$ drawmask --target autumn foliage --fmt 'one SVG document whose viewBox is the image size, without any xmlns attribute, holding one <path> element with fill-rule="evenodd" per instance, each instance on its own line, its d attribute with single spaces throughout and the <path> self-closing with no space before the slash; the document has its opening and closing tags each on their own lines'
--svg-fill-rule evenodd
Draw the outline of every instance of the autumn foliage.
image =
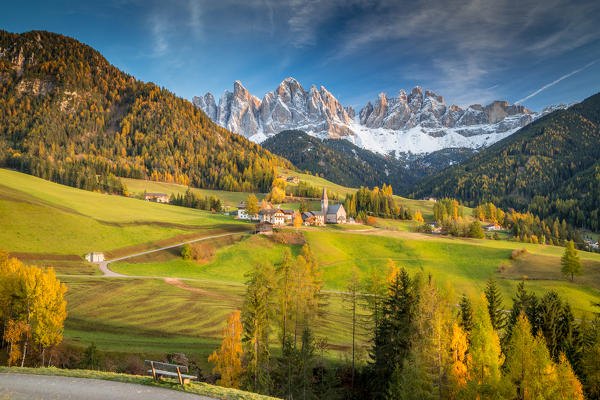
<svg viewBox="0 0 600 400">
<path fill-rule="evenodd" d="M 213 352 L 208 361 L 216 364 L 212 372 L 220 374 L 220 378 L 217 382 L 220 386 L 235 388 L 239 388 L 242 371 L 241 357 L 242 351 L 242 343 L 241 339 L 243 331 L 240 316 L 240 311 L 236 310 L 227 318 L 227 323 L 223 330 L 223 340 L 220 349 Z"/>
</svg>

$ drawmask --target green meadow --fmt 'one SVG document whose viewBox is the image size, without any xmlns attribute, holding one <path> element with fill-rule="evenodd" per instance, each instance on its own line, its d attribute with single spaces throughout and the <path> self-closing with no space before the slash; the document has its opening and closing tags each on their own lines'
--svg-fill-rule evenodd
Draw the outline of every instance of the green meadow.
<svg viewBox="0 0 600 400">
<path fill-rule="evenodd" d="M 196 358 L 201 365 L 207 366 L 206 358 L 218 344 L 225 318 L 232 310 L 241 308 L 246 274 L 255 262 L 263 261 L 278 264 L 286 247 L 297 255 L 302 244 L 287 244 L 280 238 L 245 234 L 250 224 L 237 221 L 232 217 L 191 209 L 84 191 L 56 184 L 9 170 L 0 170 L 0 246 L 27 263 L 54 267 L 67 285 L 68 316 L 65 329 L 65 339 L 69 344 L 86 346 L 93 342 L 102 350 L 120 353 L 132 352 L 156 357 L 169 352 L 184 352 Z M 560 259 L 564 248 L 498 240 L 459 239 L 413 233 L 411 221 L 376 219 L 376 228 L 359 225 L 300 228 L 301 235 L 310 246 L 322 270 L 326 300 L 323 317 L 318 322 L 317 336 L 327 337 L 330 347 L 329 358 L 345 358 L 351 342 L 350 312 L 343 302 L 343 291 L 353 268 L 357 269 L 361 278 L 367 278 L 374 268 L 386 273 L 388 259 L 414 273 L 431 274 L 437 282 L 457 299 L 462 293 L 478 297 L 491 275 L 499 280 L 506 308 L 510 307 L 515 285 L 524 278 L 529 288 L 540 295 L 552 288 L 569 301 L 578 315 L 595 311 L 591 303 L 600 301 L 600 255 L 580 252 L 585 272 L 571 283 L 560 274 Z M 110 268 L 119 273 L 141 278 L 105 278 L 100 276 L 97 266 L 83 261 L 81 256 L 88 251 L 104 251 L 111 257 L 130 254 L 192 238 L 204 237 L 225 232 L 242 232 L 234 236 L 205 241 L 215 250 L 214 256 L 202 262 L 183 261 L 178 248 L 157 252 L 111 264 Z M 432 202 L 413 201 L 425 215 Z M 361 329 L 358 340 L 364 353 L 368 339 Z M 512 251 L 524 248 L 528 251 L 516 260 L 510 258 Z M 141 190 L 169 191 L 153 186 Z M 314 177 L 313 184 L 325 183 Z"/>
</svg>

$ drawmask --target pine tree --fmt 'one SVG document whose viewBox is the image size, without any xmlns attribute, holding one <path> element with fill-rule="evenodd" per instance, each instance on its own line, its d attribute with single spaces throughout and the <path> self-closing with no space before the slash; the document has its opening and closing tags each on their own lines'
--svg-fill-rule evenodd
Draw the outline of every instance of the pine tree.
<svg viewBox="0 0 600 400">
<path fill-rule="evenodd" d="M 582 272 L 582 267 L 581 262 L 573 241 L 572 240 L 568 242 L 567 241 L 563 255 L 561 259 L 562 271 L 563 275 L 570 276 L 572 282 L 575 275 L 579 276 Z"/>
<path fill-rule="evenodd" d="M 500 332 L 506 325 L 506 315 L 503 309 L 503 305 L 502 296 L 495 279 L 491 276 L 487 283 L 486 287 L 484 291 L 487 302 L 490 319 L 492 326 L 496 331 Z"/>
<path fill-rule="evenodd" d="M 459 306 L 460 306 L 459 317 L 459 323 L 465 332 L 470 332 L 472 328 L 473 324 L 473 313 L 472 304 L 470 300 L 467 296 L 463 294 Z"/>
<path fill-rule="evenodd" d="M 563 308 L 562 302 L 558 294 L 554 291 L 550 291 L 543 296 L 538 307 L 538 315 L 540 327 L 539 329 L 545 338 L 546 343 L 551 356 L 555 360 L 557 359 L 560 351 L 559 343 L 561 334 L 560 329 L 560 319 Z"/>
</svg>

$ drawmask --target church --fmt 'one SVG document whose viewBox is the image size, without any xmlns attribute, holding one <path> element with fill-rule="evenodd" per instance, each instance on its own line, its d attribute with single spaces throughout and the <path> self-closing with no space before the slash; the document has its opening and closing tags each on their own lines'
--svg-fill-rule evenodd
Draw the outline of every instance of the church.
<svg viewBox="0 0 600 400">
<path fill-rule="evenodd" d="M 308 224 L 315 225 L 322 225 L 326 223 L 331 224 L 346 224 L 346 213 L 343 204 L 337 204 L 329 205 L 327 193 L 324 187 L 321 202 L 321 211 L 310 212 L 306 212 L 302 214 L 303 221 Z"/>
</svg>

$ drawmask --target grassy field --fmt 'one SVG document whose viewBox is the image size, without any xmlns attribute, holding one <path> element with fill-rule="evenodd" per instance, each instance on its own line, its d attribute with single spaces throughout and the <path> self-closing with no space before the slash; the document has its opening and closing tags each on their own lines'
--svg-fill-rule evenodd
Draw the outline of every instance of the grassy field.
<svg viewBox="0 0 600 400">
<path fill-rule="evenodd" d="M 159 382 L 155 382 L 151 376 L 130 375 L 117 373 L 87 370 L 73 370 L 53 368 L 26 368 L 14 367 L 10 368 L 0 366 L 0 373 L 11 373 L 73 377 L 78 378 L 97 379 L 120 382 L 145 385 L 181 391 L 210 397 L 223 400 L 266 400 L 275 398 L 234 389 L 231 389 L 199 382 L 193 382 L 182 387 L 179 383 L 172 379 L 164 379 Z M 4 393 L 0 390 L 0 398 L 7 400 L 11 398 L 10 393 Z"/>
<path fill-rule="evenodd" d="M 148 202 L 119 196 L 112 196 L 75 189 L 9 170 L 0 169 L 0 220 L 2 224 L 0 231 L 0 247 L 12 252 L 81 255 L 90 251 L 109 251 L 121 248 L 142 245 L 177 237 L 188 237 L 193 234 L 243 229 L 248 225 L 234 221 L 231 217 L 192 209 Z"/>
</svg>

